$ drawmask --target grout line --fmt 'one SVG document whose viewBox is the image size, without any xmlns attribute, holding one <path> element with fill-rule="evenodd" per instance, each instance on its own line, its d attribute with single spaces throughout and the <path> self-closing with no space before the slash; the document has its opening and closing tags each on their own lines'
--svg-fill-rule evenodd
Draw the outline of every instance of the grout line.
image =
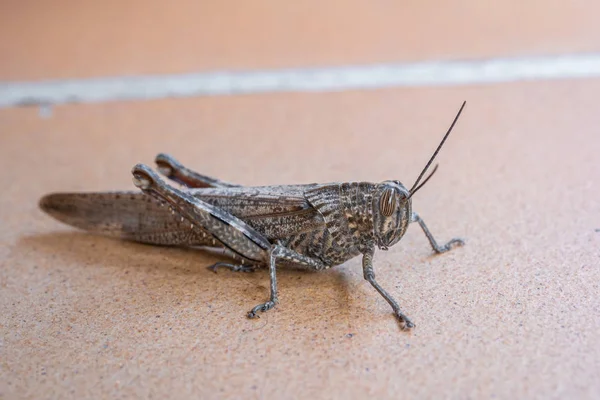
<svg viewBox="0 0 600 400">
<path fill-rule="evenodd" d="M 600 54 L 573 54 L 538 57 L 506 58 L 462 61 L 440 61 L 394 64 L 382 64 L 312 68 L 248 71 L 242 72 L 205 72 L 188 74 L 134 76 L 28 82 L 0 82 L 0 108 L 33 105 L 52 105 L 66 103 L 119 101 L 201 96 L 277 92 L 312 92 L 399 87 L 448 86 L 535 80 L 585 78 L 600 77 Z"/>
</svg>

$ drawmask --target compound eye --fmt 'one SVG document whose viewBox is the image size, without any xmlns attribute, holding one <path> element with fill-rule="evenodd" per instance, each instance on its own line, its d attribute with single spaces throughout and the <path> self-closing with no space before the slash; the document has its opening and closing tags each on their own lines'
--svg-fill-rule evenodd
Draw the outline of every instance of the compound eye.
<svg viewBox="0 0 600 400">
<path fill-rule="evenodd" d="M 396 205 L 397 199 L 396 201 L 395 190 L 392 188 L 386 188 L 383 192 L 380 199 L 380 211 L 383 216 L 388 217 L 394 214 L 397 204 Z"/>
</svg>

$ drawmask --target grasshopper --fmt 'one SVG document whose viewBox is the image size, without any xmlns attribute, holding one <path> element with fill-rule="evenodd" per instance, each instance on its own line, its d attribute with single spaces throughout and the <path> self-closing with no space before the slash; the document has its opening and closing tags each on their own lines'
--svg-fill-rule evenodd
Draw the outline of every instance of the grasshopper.
<svg viewBox="0 0 600 400">
<path fill-rule="evenodd" d="M 62 222 L 95 233 L 156 245 L 215 247 L 220 249 L 233 261 L 217 263 L 210 267 L 216 272 L 219 267 L 248 272 L 260 267 L 268 267 L 270 279 L 270 297 L 267 301 L 252 308 L 247 315 L 250 319 L 274 307 L 278 301 L 276 266 L 293 264 L 297 268 L 309 270 L 325 270 L 362 254 L 363 278 L 368 281 L 391 306 L 404 331 L 415 326 L 401 310 L 398 304 L 376 280 L 373 265 L 374 248 L 386 250 L 402 238 L 411 222 L 419 223 L 435 253 L 443 253 L 465 242 L 457 237 L 440 246 L 419 215 L 412 211 L 412 197 L 434 175 L 438 164 L 421 184 L 422 179 L 454 127 L 466 103 L 463 103 L 449 129 L 410 190 L 396 179 L 379 183 L 357 182 L 249 187 L 224 182 L 192 171 L 167 154 L 159 154 L 156 158 L 157 169 L 160 173 L 184 188 L 175 187 L 165 182 L 149 166 L 138 164 L 132 168 L 133 182 L 142 192 L 57 193 L 45 195 L 39 203 L 42 210 Z"/>
</svg>

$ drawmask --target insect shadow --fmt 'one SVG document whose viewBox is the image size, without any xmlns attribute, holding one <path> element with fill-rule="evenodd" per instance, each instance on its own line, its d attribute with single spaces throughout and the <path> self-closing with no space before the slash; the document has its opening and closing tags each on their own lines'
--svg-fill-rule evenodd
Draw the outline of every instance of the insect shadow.
<svg viewBox="0 0 600 400">
<path fill-rule="evenodd" d="M 269 284 L 268 269 L 260 269 L 251 273 L 240 273 L 220 269 L 217 274 L 207 267 L 227 258 L 216 251 L 199 248 L 148 245 L 134 242 L 119 240 L 77 231 L 38 234 L 22 237 L 18 242 L 15 250 L 22 254 L 42 254 L 45 259 L 53 259 L 53 264 L 61 263 L 61 270 L 72 269 L 69 273 L 80 274 L 82 269 L 92 268 L 108 268 L 120 270 L 132 280 L 143 281 L 147 291 L 160 287 L 161 292 L 167 289 L 174 293 L 181 292 L 181 285 L 186 286 L 201 302 L 205 295 L 214 303 L 214 291 L 221 288 L 229 294 L 218 298 L 225 306 L 239 305 L 247 301 L 261 298 L 268 290 Z M 282 285 L 290 289 L 290 308 L 295 306 L 308 307 L 314 304 L 325 304 L 337 315 L 347 317 L 351 288 L 351 274 L 343 269 L 326 271 L 321 273 L 282 268 L 280 281 Z M 353 280 L 357 284 L 361 282 L 357 273 Z M 240 315 L 244 315 L 246 310 L 240 305 Z M 123 279 L 123 275 L 117 274 L 114 279 Z M 99 285 L 94 285 L 99 290 L 105 290 Z M 182 304 L 190 300 L 181 300 Z M 322 318 L 330 318 L 327 314 Z"/>
</svg>

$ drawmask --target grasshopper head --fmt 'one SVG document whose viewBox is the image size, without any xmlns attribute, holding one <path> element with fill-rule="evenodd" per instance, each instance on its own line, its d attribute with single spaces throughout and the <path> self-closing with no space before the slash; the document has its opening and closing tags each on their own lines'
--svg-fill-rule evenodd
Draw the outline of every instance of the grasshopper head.
<svg viewBox="0 0 600 400">
<path fill-rule="evenodd" d="M 398 181 L 385 181 L 378 185 L 377 195 L 373 197 L 374 232 L 378 247 L 384 250 L 398 242 L 406 232 L 412 215 L 410 192 Z"/>
</svg>

